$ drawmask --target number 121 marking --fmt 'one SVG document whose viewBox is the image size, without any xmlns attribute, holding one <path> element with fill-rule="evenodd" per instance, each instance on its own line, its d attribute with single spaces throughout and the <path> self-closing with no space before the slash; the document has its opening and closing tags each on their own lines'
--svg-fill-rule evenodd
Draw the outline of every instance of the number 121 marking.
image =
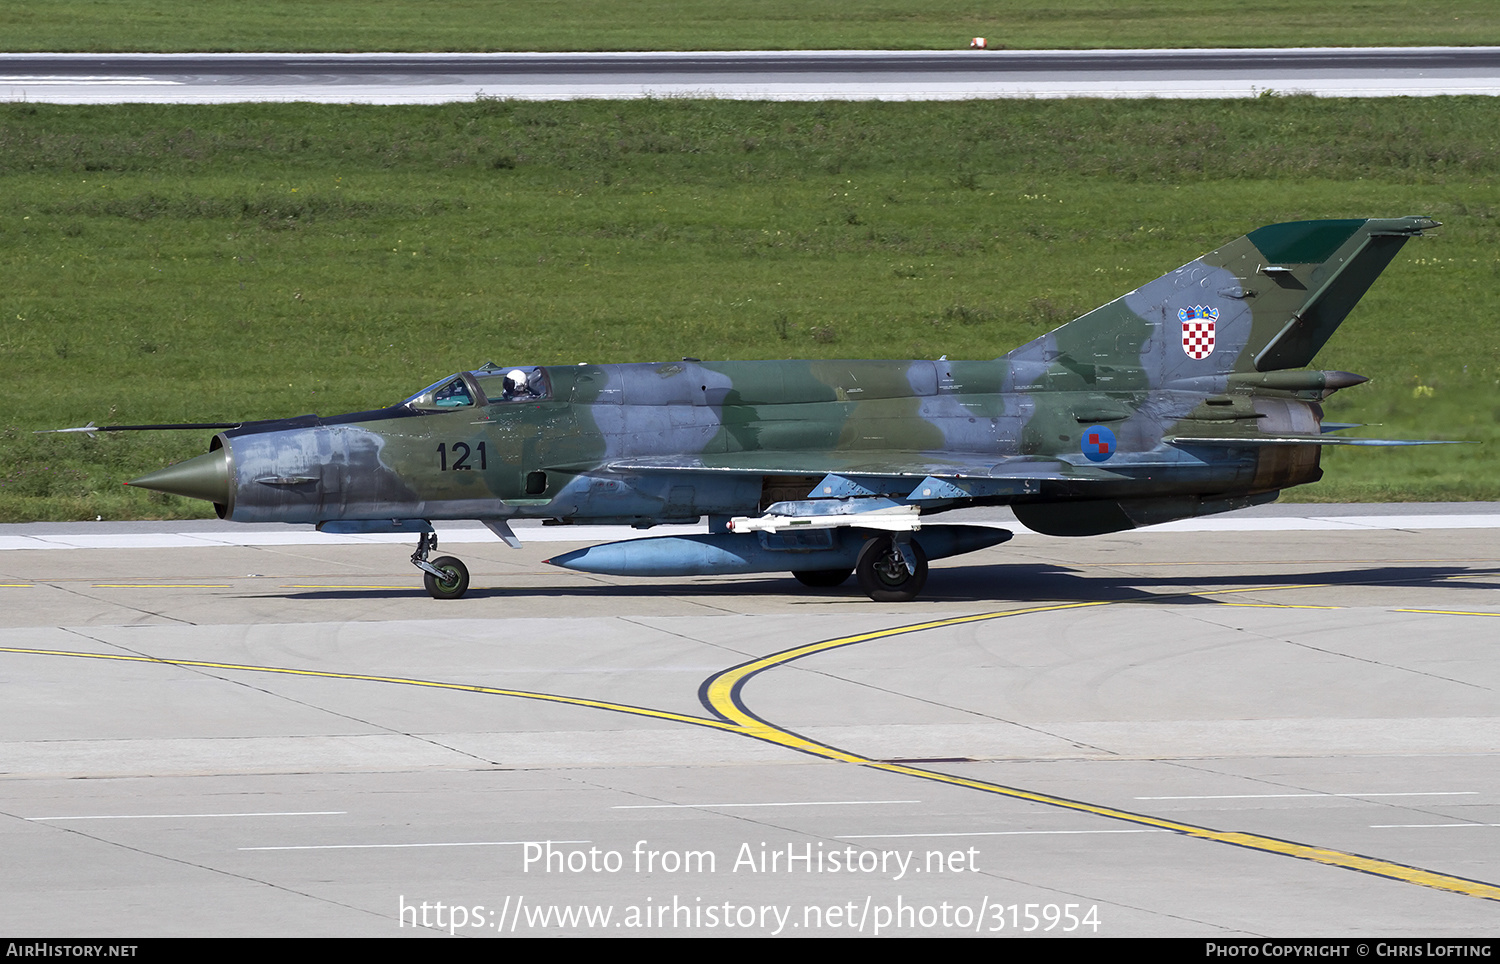
<svg viewBox="0 0 1500 964">
<path fill-rule="evenodd" d="M 448 449 L 445 443 L 440 443 L 437 448 L 440 461 L 440 471 L 461 470 L 471 470 L 475 467 L 467 462 L 472 455 L 477 454 L 479 462 L 478 468 L 484 471 L 487 467 L 487 463 L 485 443 L 480 441 L 477 446 L 477 451 L 471 451 L 469 444 L 462 442 L 456 442 L 452 447 L 452 454 L 456 457 L 451 467 L 448 462 Z"/>
</svg>

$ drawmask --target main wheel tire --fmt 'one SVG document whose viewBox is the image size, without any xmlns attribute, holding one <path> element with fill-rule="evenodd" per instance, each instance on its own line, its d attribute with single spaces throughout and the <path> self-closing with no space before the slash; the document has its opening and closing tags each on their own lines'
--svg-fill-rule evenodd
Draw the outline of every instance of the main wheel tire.
<svg viewBox="0 0 1500 964">
<path fill-rule="evenodd" d="M 441 581 L 430 573 L 424 573 L 424 585 L 429 595 L 436 599 L 460 599 L 466 592 L 469 586 L 469 573 L 465 565 L 457 558 L 445 556 L 431 561 L 433 566 L 447 574 L 448 578 Z"/>
<path fill-rule="evenodd" d="M 917 541 L 909 541 L 909 547 L 915 560 L 915 572 L 909 573 L 893 538 L 889 536 L 878 536 L 868 540 L 862 548 L 855 569 L 861 589 L 873 600 L 883 602 L 901 602 L 913 600 L 924 588 L 928 573 L 928 565 L 925 553 Z"/>
<path fill-rule="evenodd" d="M 843 584 L 853 573 L 853 569 L 834 569 L 830 570 L 813 570 L 793 571 L 792 575 L 803 585 L 813 588 L 832 588 Z"/>
</svg>

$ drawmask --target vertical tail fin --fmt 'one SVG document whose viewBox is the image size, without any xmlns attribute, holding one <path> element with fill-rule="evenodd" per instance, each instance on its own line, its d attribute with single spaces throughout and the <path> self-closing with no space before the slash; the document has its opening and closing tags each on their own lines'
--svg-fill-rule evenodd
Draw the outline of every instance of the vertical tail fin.
<svg viewBox="0 0 1500 964">
<path fill-rule="evenodd" d="M 1158 386 L 1187 379 L 1306 367 L 1408 238 L 1438 225 L 1428 217 L 1303 221 L 1264 226 L 1079 318 L 1010 354 L 1011 361 L 1069 370 L 1100 390 L 1111 390 L 1103 373 L 1119 372 L 1120 389 L 1136 388 L 1143 373 L 1148 384 Z"/>
</svg>

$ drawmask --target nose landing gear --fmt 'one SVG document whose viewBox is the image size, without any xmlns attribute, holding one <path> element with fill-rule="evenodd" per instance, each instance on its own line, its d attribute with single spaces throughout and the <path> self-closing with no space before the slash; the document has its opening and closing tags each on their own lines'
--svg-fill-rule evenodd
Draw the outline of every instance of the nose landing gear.
<svg viewBox="0 0 1500 964">
<path fill-rule="evenodd" d="M 424 572 L 424 588 L 434 599 L 458 599 L 465 594 L 469 586 L 469 574 L 465 565 L 456 557 L 444 556 L 428 561 L 429 554 L 438 547 L 437 533 L 421 533 L 418 546 L 411 558 L 411 563 Z"/>
</svg>

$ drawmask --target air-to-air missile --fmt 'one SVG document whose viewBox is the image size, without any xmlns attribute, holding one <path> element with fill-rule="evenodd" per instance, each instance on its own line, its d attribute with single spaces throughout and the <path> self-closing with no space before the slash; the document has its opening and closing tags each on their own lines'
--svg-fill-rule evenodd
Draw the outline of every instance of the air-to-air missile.
<svg viewBox="0 0 1500 964">
<path fill-rule="evenodd" d="M 1322 445 L 1422 444 L 1343 437 L 1323 421 L 1320 400 L 1365 378 L 1306 367 L 1406 240 L 1436 225 L 1429 217 L 1283 223 L 1262 227 L 994 360 L 682 362 L 567 366 L 492 365 L 444 377 L 394 406 L 355 414 L 217 425 L 208 453 L 134 479 L 128 484 L 212 502 L 221 519 L 314 524 L 327 533 L 411 532 L 419 542 L 413 558 L 434 598 L 459 598 L 469 586 L 468 570 L 454 557 L 435 557 L 434 520 L 479 520 L 514 546 L 513 518 L 646 527 L 708 520 L 703 534 L 633 539 L 566 553 L 548 561 L 576 570 L 638 576 L 790 572 L 808 586 L 834 586 L 857 574 L 860 587 L 877 601 L 911 600 L 925 584 L 929 560 L 994 546 L 1012 536 L 1002 528 L 929 523 L 941 511 L 976 505 L 1010 505 L 1023 525 L 1054 536 L 1099 534 L 1270 502 L 1284 488 L 1318 480 Z"/>
</svg>

